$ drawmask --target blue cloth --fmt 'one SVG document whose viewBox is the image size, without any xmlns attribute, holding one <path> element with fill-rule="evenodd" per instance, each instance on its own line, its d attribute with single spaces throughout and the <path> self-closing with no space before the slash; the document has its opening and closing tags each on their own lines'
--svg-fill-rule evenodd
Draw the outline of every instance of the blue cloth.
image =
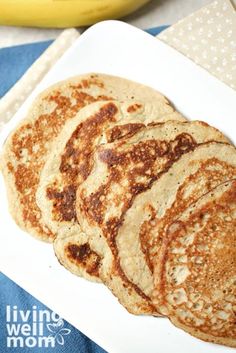
<svg viewBox="0 0 236 353">
<path fill-rule="evenodd" d="M 7 48 L 0 49 L 0 98 L 4 95 L 34 62 L 47 48 L 53 41 L 52 40 L 30 44 L 15 46 Z"/>
<path fill-rule="evenodd" d="M 154 36 L 158 35 L 158 34 L 170 26 L 165 25 L 163 26 L 151 28 L 146 30 L 146 32 Z"/>
<path fill-rule="evenodd" d="M 15 353 L 42 353 L 46 352 L 51 353 L 62 353 L 66 352 L 77 353 L 105 353 L 104 350 L 67 322 L 54 315 L 51 310 L 36 299 L 3 274 L 0 273 L 0 353 L 5 353 L 9 351 Z M 0 49 L 0 97 L 4 95 L 53 41 L 46 41 L 37 43 L 22 45 Z M 153 28 L 146 31 L 152 35 L 156 35 L 168 26 L 161 26 L 163 27 Z M 50 334 L 53 338 L 48 343 L 49 347 L 44 348 L 43 344 L 45 340 L 40 341 L 40 337 L 47 338 Z M 24 347 L 13 347 L 16 342 L 11 338 L 12 330 L 16 330 L 14 335 L 18 337 L 17 342 L 18 346 L 21 344 Z M 45 314 L 40 322 L 39 317 L 44 310 Z M 55 347 L 51 347 L 50 342 L 55 344 Z M 20 329 L 24 331 L 16 331 Z"/>
<path fill-rule="evenodd" d="M 7 342 L 9 336 L 10 337 L 8 330 L 11 330 L 12 325 L 18 325 L 23 324 L 22 320 L 19 317 L 20 311 L 25 313 L 28 311 L 30 315 L 27 321 L 31 328 L 33 328 L 33 312 L 38 314 L 43 311 L 47 310 L 47 314 L 53 313 L 52 311 L 4 275 L 0 273 L 0 353 L 12 352 L 17 353 L 42 353 L 46 352 L 51 353 L 105 353 L 104 350 L 93 342 L 67 322 L 60 320 L 62 324 L 51 331 L 47 328 L 47 324 L 53 325 L 54 321 L 45 322 L 46 320 L 43 321 L 43 337 L 47 337 L 48 335 L 53 333 L 57 334 L 55 345 L 56 346 L 51 348 L 51 346 L 44 348 L 44 346 L 40 347 L 40 342 L 37 337 L 28 341 L 24 340 L 22 348 L 18 340 L 18 347 L 14 349 L 14 341 Z M 17 323 L 13 322 L 13 311 L 18 314 Z M 11 312 L 11 319 L 8 323 L 7 310 Z M 16 336 L 21 338 L 28 338 L 21 333 Z M 63 337 L 62 341 L 60 340 L 61 336 Z M 32 344 L 33 348 L 29 348 Z"/>
</svg>

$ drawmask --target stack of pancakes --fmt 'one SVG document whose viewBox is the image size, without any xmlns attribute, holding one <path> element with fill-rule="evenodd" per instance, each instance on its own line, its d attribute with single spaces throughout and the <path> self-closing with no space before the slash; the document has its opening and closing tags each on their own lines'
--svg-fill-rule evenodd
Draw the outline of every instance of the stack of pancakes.
<svg viewBox="0 0 236 353">
<path fill-rule="evenodd" d="M 96 282 L 103 282 L 114 294 L 128 311 L 134 314 L 143 314 L 168 317 L 174 324 L 195 336 L 204 340 L 236 347 L 236 149 L 220 131 L 201 121 L 188 121 L 172 107 L 166 98 L 151 88 L 121 78 L 98 74 L 88 74 L 65 81 L 50 88 L 38 97 L 28 115 L 8 138 L 5 144 L 1 158 L 1 165 L 8 192 L 10 211 L 19 226 L 39 239 L 53 243 L 55 253 L 60 263 L 75 274 Z"/>
</svg>

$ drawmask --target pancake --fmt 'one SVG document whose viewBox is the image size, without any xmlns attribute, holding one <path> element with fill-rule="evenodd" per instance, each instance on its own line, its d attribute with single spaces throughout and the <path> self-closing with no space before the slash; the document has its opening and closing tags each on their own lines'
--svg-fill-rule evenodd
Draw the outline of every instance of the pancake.
<svg viewBox="0 0 236 353">
<path fill-rule="evenodd" d="M 71 272 L 89 279 L 98 281 L 99 279 L 97 267 L 99 264 L 98 258 L 86 242 L 87 237 L 81 230 L 76 218 L 75 200 L 77 187 L 88 177 L 93 165 L 93 153 L 96 146 L 102 143 L 109 142 L 133 135 L 148 124 L 158 120 L 163 121 L 171 119 L 184 119 L 179 113 L 175 112 L 159 116 L 159 105 L 147 103 L 139 103 L 139 108 L 129 111 L 129 107 L 135 102 L 126 101 L 125 103 L 120 103 L 116 101 L 105 101 L 92 103 L 82 109 L 74 118 L 67 122 L 55 141 L 52 147 L 51 153 L 47 155 L 47 160 L 40 175 L 40 179 L 36 197 L 37 204 L 41 211 L 42 219 L 44 223 L 57 237 L 54 243 L 54 247 L 55 253 L 60 263 L 67 267 Z M 67 247 L 64 253 L 64 238 L 70 238 L 71 241 L 76 234 L 81 234 L 77 238 L 77 243 Z M 74 266 L 79 262 L 81 266 Z"/>
<path fill-rule="evenodd" d="M 118 101 L 94 102 L 82 109 L 74 118 L 67 122 L 55 141 L 52 147 L 52 151 L 48 154 L 46 162 L 40 174 L 40 180 L 36 196 L 37 203 L 41 211 L 43 220 L 49 229 L 57 235 L 68 236 L 68 231 L 71 234 L 78 231 L 78 224 L 75 213 L 75 195 L 77 187 L 86 179 L 92 169 L 93 161 L 93 152 L 96 146 L 102 143 L 112 142 L 126 136 L 131 136 L 144 127 L 149 124 L 159 120 L 163 121 L 171 119 L 184 119 L 179 113 L 175 112 L 160 117 L 158 111 L 159 107 L 155 110 L 155 105 L 147 103 L 142 103 L 142 108 L 135 111 L 129 112 L 128 108 L 132 102 L 119 103 Z"/>
<path fill-rule="evenodd" d="M 163 233 L 167 226 L 181 215 L 187 207 L 213 188 L 231 178 L 236 178 L 236 152 L 234 147 L 228 144 L 213 142 L 209 142 L 196 147 L 193 151 L 188 152 L 172 165 L 170 169 L 154 182 L 150 189 L 136 197 L 132 205 L 126 213 L 122 223 L 117 233 L 116 240 L 116 244 L 118 251 L 120 265 L 126 276 L 131 282 L 136 284 L 147 296 L 152 297 L 153 288 L 153 267 L 158 257 L 163 237 Z"/>
<path fill-rule="evenodd" d="M 144 290 L 140 289 L 138 281 L 134 283 L 127 277 L 120 264 L 116 238 L 127 212 L 131 207 L 136 197 L 150 188 L 155 181 L 164 173 L 184 154 L 193 150 L 200 144 L 211 140 L 226 141 L 228 140 L 217 130 L 201 122 L 169 122 L 148 127 L 138 132 L 131 138 L 98 147 L 93 169 L 88 177 L 78 189 L 77 196 L 77 217 L 82 228 L 88 235 L 91 248 L 103 259 L 99 268 L 100 277 L 118 298 L 121 303 L 131 312 L 137 314 L 151 314 L 156 313 L 149 297 Z M 126 239 L 126 243 L 131 240 Z"/>
<path fill-rule="evenodd" d="M 203 196 L 195 203 L 185 210 L 178 220 L 170 224 L 166 231 L 158 260 L 155 266 L 155 290 L 153 294 L 153 299 L 158 308 L 163 314 L 167 315 L 176 326 L 180 327 L 194 336 L 204 340 L 229 346 L 236 347 L 236 327 L 235 323 L 236 317 L 236 196 L 236 178 L 219 185 Z"/>
<path fill-rule="evenodd" d="M 89 74 L 81 76 L 75 77 L 59 83 L 49 88 L 45 91 L 36 99 L 27 115 L 10 135 L 5 144 L 1 158 L 1 166 L 8 192 L 9 208 L 12 215 L 17 224 L 22 228 L 39 239 L 51 242 L 56 236 L 44 223 L 41 212 L 36 202 L 36 192 L 39 182 L 40 174 L 44 166 L 55 139 L 59 134 L 67 121 L 73 118 L 81 108 L 97 101 L 111 100 L 116 99 L 120 101 L 131 100 L 134 102 L 127 109 L 131 112 L 140 108 L 140 104 L 139 100 L 155 105 L 155 110 L 161 116 L 171 114 L 174 110 L 170 105 L 166 98 L 151 88 L 121 78 L 100 74 Z"/>
</svg>

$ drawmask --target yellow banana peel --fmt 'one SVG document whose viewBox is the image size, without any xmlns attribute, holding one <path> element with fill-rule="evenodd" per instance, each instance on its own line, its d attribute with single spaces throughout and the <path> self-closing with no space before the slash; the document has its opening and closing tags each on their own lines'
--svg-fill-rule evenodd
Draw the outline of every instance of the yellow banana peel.
<svg viewBox="0 0 236 353">
<path fill-rule="evenodd" d="M 26 26 L 47 27 L 68 27 L 85 26 L 90 25 L 102 20 L 109 19 L 117 19 L 129 14 L 148 2 L 150 0 L 0 0 L 0 24 L 3 25 Z"/>
</svg>

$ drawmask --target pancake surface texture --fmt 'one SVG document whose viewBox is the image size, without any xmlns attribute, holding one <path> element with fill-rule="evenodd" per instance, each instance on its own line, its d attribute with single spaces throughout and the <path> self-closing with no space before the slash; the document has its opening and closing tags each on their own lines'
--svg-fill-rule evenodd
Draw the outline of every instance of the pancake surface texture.
<svg viewBox="0 0 236 353">
<path fill-rule="evenodd" d="M 44 223 L 41 212 L 36 202 L 36 192 L 39 182 L 40 174 L 46 162 L 48 153 L 50 152 L 54 141 L 61 131 L 65 124 L 77 114 L 81 108 L 97 101 L 111 100 L 116 99 L 120 101 L 133 100 L 135 104 L 128 107 L 129 111 L 136 111 L 139 106 L 139 100 L 152 103 L 156 108 L 160 117 L 164 115 L 172 114 L 174 110 L 163 96 L 151 88 L 121 78 L 100 74 L 89 74 L 70 79 L 59 83 L 51 87 L 45 91 L 37 98 L 27 116 L 11 134 L 8 138 L 5 144 L 1 160 L 1 167 L 5 180 L 7 186 L 10 210 L 13 217 L 19 226 L 33 235 L 42 240 L 51 241 L 55 238 L 55 234 Z"/>
<path fill-rule="evenodd" d="M 82 229 L 88 234 L 90 244 L 103 259 L 100 269 L 100 275 L 105 283 L 119 299 L 122 304 L 132 313 L 156 313 L 149 297 L 149 288 L 139 286 L 139 278 L 136 278 L 136 282 L 126 276 L 126 272 L 121 265 L 117 240 L 117 236 L 122 225 L 125 221 L 126 214 L 134 202 L 136 197 L 151 188 L 153 184 L 163 173 L 167 173 L 170 167 L 183 155 L 195 149 L 199 144 L 214 140 L 225 142 L 226 138 L 217 130 L 201 122 L 176 122 L 172 121 L 145 128 L 128 139 L 99 147 L 95 156 L 95 163 L 92 172 L 78 190 L 77 197 L 77 216 Z M 124 248 L 131 248 L 134 241 L 133 232 L 129 232 L 125 238 Z M 136 256 L 135 261 L 140 273 L 145 269 L 139 267 L 139 260 Z M 133 255 L 127 253 L 127 267 Z M 135 242 L 134 251 L 139 249 Z M 144 277 L 150 274 L 145 272 Z M 133 220 L 131 224 L 136 224 Z"/>
<path fill-rule="evenodd" d="M 117 140 L 122 138 L 131 136 L 147 125 L 156 121 L 163 121 L 171 119 L 184 119 L 176 112 L 162 116 L 159 116 L 153 104 L 144 103 L 135 111 L 128 112 L 131 102 L 120 103 L 115 101 L 102 102 L 93 103 L 82 109 L 74 118 L 67 122 L 55 141 L 52 147 L 52 151 L 48 154 L 46 162 L 40 176 L 40 180 L 37 192 L 37 203 L 41 210 L 43 219 L 46 225 L 57 235 L 68 236 L 68 230 L 72 234 L 77 231 L 78 223 L 76 219 L 75 208 L 75 196 L 78 186 L 87 178 L 91 171 L 93 164 L 93 152 L 98 145 Z"/>
<path fill-rule="evenodd" d="M 117 232 L 116 241 L 121 267 L 129 280 L 138 285 L 139 287 L 146 295 L 151 296 L 154 289 L 153 284 L 153 267 L 159 255 L 160 247 L 164 238 L 163 233 L 169 223 L 178 218 L 186 208 L 203 195 L 229 178 L 236 178 L 236 152 L 234 147 L 230 145 L 214 142 L 210 142 L 196 147 L 194 150 L 181 156 L 179 160 L 175 162 L 167 172 L 160 176 L 158 180 L 153 183 L 150 189 L 136 197 L 132 205 L 126 213 L 122 224 Z"/>
<path fill-rule="evenodd" d="M 116 101 L 102 101 L 93 103 L 82 109 L 74 118 L 67 122 L 55 141 L 52 147 L 52 151 L 49 155 L 40 175 L 40 179 L 36 197 L 37 203 L 41 211 L 42 218 L 44 223 L 57 237 L 54 243 L 55 254 L 60 262 L 62 264 L 74 273 L 81 276 L 98 281 L 99 277 L 98 267 L 100 263 L 99 258 L 89 246 L 86 235 L 81 230 L 76 217 L 75 198 L 76 200 L 76 191 L 80 184 L 87 178 L 91 171 L 93 166 L 93 156 L 95 147 L 102 143 L 111 142 L 126 137 L 131 136 L 148 124 L 159 120 L 163 121 L 171 119 L 183 119 L 179 113 L 175 112 L 159 116 L 160 104 L 143 103 L 134 109 L 134 101 L 127 101 L 123 104 Z M 76 243 L 68 244 L 69 240 L 71 242 L 75 235 L 77 236 Z M 129 111 L 131 105 L 133 109 Z M 65 249 L 65 242 L 67 245 Z"/>
<path fill-rule="evenodd" d="M 221 184 L 203 196 L 195 203 L 185 210 L 178 220 L 170 224 L 166 231 L 159 258 L 155 267 L 155 286 L 157 290 L 153 297 L 155 303 L 163 314 L 167 315 L 175 325 L 195 336 L 204 340 L 236 347 L 236 327 L 235 323 L 236 315 L 236 199 L 236 178 Z"/>
</svg>

